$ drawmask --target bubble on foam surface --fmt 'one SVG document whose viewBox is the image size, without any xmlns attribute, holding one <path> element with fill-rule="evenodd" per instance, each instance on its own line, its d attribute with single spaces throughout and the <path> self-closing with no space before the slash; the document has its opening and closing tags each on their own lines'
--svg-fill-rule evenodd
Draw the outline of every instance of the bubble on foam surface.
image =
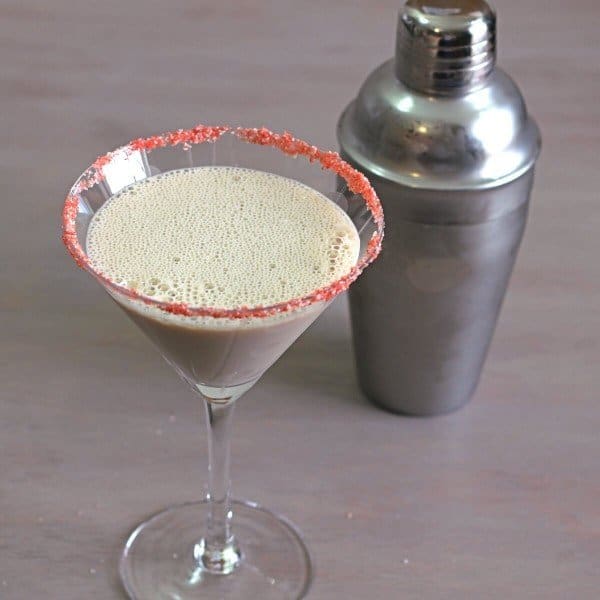
<svg viewBox="0 0 600 600">
<path fill-rule="evenodd" d="M 158 300 L 224 308 L 271 305 L 305 295 L 346 274 L 357 262 L 359 250 L 359 238 L 354 225 L 340 208 L 320 193 L 294 180 L 269 173 L 233 167 L 200 167 L 169 172 L 129 186 L 113 197 L 96 213 L 88 230 L 87 251 L 93 265 L 114 281 Z"/>
</svg>

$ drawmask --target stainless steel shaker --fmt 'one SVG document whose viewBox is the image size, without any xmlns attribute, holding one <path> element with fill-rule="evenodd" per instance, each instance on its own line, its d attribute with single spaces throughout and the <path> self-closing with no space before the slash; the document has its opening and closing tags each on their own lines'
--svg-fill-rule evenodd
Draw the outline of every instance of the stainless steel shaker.
<svg viewBox="0 0 600 600">
<path fill-rule="evenodd" d="M 431 415 L 453 411 L 467 402 L 476 388 L 524 230 L 535 163 L 540 147 L 540 132 L 530 116 L 517 86 L 505 72 L 495 66 L 496 49 L 495 12 L 482 0 L 408 0 L 398 21 L 396 56 L 369 74 L 356 99 L 345 109 L 338 123 L 338 137 L 343 157 L 367 175 L 381 198 L 386 218 L 386 238 L 381 256 L 351 287 L 350 300 L 356 361 L 360 385 L 372 402 L 392 411 L 415 415 Z"/>
</svg>

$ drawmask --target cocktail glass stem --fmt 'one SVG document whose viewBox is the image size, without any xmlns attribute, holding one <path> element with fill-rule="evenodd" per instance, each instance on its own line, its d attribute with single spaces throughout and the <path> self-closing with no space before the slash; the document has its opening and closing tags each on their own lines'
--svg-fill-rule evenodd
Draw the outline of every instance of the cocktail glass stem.
<svg viewBox="0 0 600 600">
<path fill-rule="evenodd" d="M 207 495 L 208 513 L 205 537 L 195 546 L 195 556 L 202 568 L 214 574 L 226 575 L 232 572 L 241 561 L 241 553 L 231 530 L 232 512 L 230 497 L 230 447 L 232 419 L 236 398 L 227 398 L 216 400 L 205 398 L 209 452 L 209 490 Z"/>
</svg>

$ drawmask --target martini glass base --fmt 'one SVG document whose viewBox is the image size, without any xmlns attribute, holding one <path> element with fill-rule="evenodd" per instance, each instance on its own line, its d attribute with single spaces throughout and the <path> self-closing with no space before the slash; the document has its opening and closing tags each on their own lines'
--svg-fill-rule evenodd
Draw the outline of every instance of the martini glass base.
<svg viewBox="0 0 600 600">
<path fill-rule="evenodd" d="M 194 557 L 194 550 L 202 538 L 208 513 L 207 502 L 190 503 L 172 507 L 160 512 L 138 526 L 129 537 L 120 560 L 120 572 L 123 585 L 132 600 L 164 600 L 227 599 L 258 598 L 262 600 L 299 599 L 305 597 L 312 579 L 312 566 L 308 552 L 295 528 L 284 519 L 253 503 L 232 501 L 234 532 L 241 551 L 241 561 L 232 573 L 225 575 L 212 574 L 202 568 Z"/>
</svg>

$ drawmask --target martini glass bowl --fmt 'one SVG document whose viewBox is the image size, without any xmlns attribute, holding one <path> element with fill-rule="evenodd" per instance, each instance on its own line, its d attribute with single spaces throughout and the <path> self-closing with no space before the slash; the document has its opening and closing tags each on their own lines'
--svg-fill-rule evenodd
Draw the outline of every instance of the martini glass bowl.
<svg viewBox="0 0 600 600">
<path fill-rule="evenodd" d="M 256 598 L 260 600 L 305 597 L 310 586 L 313 572 L 310 556 L 297 530 L 289 521 L 254 503 L 230 499 L 229 452 L 232 416 L 236 401 L 247 391 L 337 295 L 343 292 L 378 255 L 383 235 L 383 213 L 376 195 L 366 178 L 332 152 L 324 151 L 287 133 L 277 134 L 266 129 L 200 126 L 135 140 L 97 159 L 78 179 L 69 192 L 63 210 L 63 241 L 76 263 L 96 279 L 124 311 L 142 329 L 164 357 L 200 397 L 205 407 L 209 447 L 208 493 L 203 501 L 169 507 L 137 526 L 128 538 L 120 560 L 120 575 L 127 594 L 136 600 L 159 599 L 184 600 L 204 598 L 226 599 Z M 108 277 L 93 267 L 86 253 L 87 232 L 94 215 L 113 195 L 137 182 L 174 170 L 216 165 L 239 167 L 269 172 L 299 181 L 322 193 L 348 214 L 360 237 L 360 251 L 357 263 L 347 274 L 302 297 L 291 298 L 277 305 L 228 308 L 196 306 L 160 299 Z"/>
</svg>

